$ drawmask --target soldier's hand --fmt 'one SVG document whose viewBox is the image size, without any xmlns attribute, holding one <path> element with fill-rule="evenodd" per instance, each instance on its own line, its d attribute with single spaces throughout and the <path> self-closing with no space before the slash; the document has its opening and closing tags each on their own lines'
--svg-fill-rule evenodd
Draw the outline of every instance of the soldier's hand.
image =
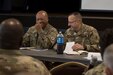
<svg viewBox="0 0 113 75">
<path fill-rule="evenodd" d="M 80 50 L 84 50 L 84 46 L 80 44 L 77 43 L 73 45 L 72 48 L 72 49 L 76 51 Z"/>
<path fill-rule="evenodd" d="M 42 26 L 41 23 L 37 23 L 36 22 L 35 27 L 38 33 L 39 32 L 42 30 Z"/>
</svg>

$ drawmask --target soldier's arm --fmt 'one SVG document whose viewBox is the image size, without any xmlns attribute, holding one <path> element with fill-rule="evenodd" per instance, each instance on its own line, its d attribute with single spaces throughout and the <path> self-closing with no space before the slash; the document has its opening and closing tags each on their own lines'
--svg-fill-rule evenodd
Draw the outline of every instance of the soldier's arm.
<svg viewBox="0 0 113 75">
<path fill-rule="evenodd" d="M 85 49 L 89 51 L 91 51 L 98 52 L 99 50 L 99 42 L 100 38 L 98 33 L 96 29 L 92 29 L 94 30 L 91 30 L 89 34 L 89 38 L 90 44 L 89 45 L 87 44 L 85 45 Z"/>
<path fill-rule="evenodd" d="M 72 39 L 71 39 L 73 35 L 71 33 L 69 29 L 67 29 L 64 34 L 65 43 L 66 45 L 66 42 L 70 41 L 68 40 L 73 41 L 71 40 L 75 41 Z"/>
<path fill-rule="evenodd" d="M 67 29 L 66 32 L 64 34 L 65 43 L 68 42 L 68 36 L 67 38 L 68 33 Z"/>
<path fill-rule="evenodd" d="M 43 64 L 43 62 L 37 59 L 28 56 L 21 56 L 16 59 L 19 61 L 16 64 L 18 68 L 18 70 L 19 72 L 31 72 L 31 73 L 37 73 L 32 75 L 51 75 L 48 69 L 46 68 L 46 66 Z M 15 70 L 14 72 L 17 71 L 17 70 Z M 14 65 L 15 66 L 15 65 Z M 16 69 L 17 69 L 17 68 Z M 24 75 L 24 74 L 23 74 Z"/>
<path fill-rule="evenodd" d="M 36 59 L 33 59 L 34 63 L 35 62 L 36 65 L 35 68 L 36 66 L 39 73 L 39 75 L 51 75 L 51 74 L 49 70 L 47 68 L 43 63 L 43 62 Z"/>
<path fill-rule="evenodd" d="M 30 45 L 30 39 L 31 29 L 29 28 L 27 32 L 24 34 L 23 39 L 22 46 L 29 47 Z"/>
<path fill-rule="evenodd" d="M 93 69 L 92 69 L 88 71 L 83 75 L 95 75 L 93 73 Z"/>
<path fill-rule="evenodd" d="M 49 31 L 46 35 L 44 31 L 41 31 L 37 34 L 39 34 L 39 40 L 43 48 L 49 48 L 55 43 L 56 39 L 58 33 L 56 29 L 51 29 L 51 31 Z"/>
</svg>

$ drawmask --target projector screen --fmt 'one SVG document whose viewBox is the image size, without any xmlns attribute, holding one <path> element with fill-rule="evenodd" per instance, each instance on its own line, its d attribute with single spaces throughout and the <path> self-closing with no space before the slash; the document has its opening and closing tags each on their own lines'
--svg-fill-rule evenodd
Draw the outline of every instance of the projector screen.
<svg viewBox="0 0 113 75">
<path fill-rule="evenodd" d="M 87 10 L 90 11 L 94 10 L 103 11 L 113 11 L 113 0 L 81 0 L 81 10 L 85 10 L 83 11 Z"/>
</svg>

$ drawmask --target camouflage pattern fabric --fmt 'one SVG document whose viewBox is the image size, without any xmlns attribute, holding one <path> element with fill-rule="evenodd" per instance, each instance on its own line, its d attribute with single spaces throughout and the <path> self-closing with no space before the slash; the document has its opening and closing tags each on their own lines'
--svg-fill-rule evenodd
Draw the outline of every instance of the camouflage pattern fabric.
<svg viewBox="0 0 113 75">
<path fill-rule="evenodd" d="M 48 24 L 44 30 L 40 32 L 37 32 L 36 28 L 35 30 L 35 26 L 30 27 L 29 29 L 25 34 L 23 38 L 23 46 L 30 47 L 43 48 L 49 48 L 55 43 L 56 37 L 58 33 L 56 29 L 52 26 L 49 24 Z"/>
<path fill-rule="evenodd" d="M 66 41 L 64 42 L 75 41 L 75 43 L 78 43 L 83 45 L 86 49 L 85 50 L 93 52 L 92 51 L 96 52 L 94 51 L 99 51 L 99 42 L 100 38 L 98 33 L 96 29 L 94 27 L 83 24 L 82 24 L 81 28 L 77 33 L 71 28 L 67 29 L 65 33 L 65 39 Z"/>
<path fill-rule="evenodd" d="M 50 73 L 43 63 L 40 61 L 28 56 L 22 55 L 20 51 L 14 50 L 6 50 L 0 49 L 0 75 L 22 75 L 18 73 L 33 73 L 31 74 L 36 73 L 33 75 L 50 75 Z"/>
<path fill-rule="evenodd" d="M 87 71 L 85 75 L 106 75 L 105 72 L 105 68 L 104 70 L 105 66 L 102 62 L 101 64 L 94 68 L 88 71 Z"/>
</svg>

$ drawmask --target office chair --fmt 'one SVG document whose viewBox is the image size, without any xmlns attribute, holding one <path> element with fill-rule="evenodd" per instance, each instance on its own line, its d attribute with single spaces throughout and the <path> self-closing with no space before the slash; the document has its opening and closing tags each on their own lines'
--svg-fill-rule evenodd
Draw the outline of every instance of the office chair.
<svg viewBox="0 0 113 75">
<path fill-rule="evenodd" d="M 50 71 L 52 75 L 82 75 L 85 70 L 86 68 L 87 70 L 87 66 L 84 64 L 77 62 L 68 62 L 61 64 L 51 69 Z"/>
</svg>

